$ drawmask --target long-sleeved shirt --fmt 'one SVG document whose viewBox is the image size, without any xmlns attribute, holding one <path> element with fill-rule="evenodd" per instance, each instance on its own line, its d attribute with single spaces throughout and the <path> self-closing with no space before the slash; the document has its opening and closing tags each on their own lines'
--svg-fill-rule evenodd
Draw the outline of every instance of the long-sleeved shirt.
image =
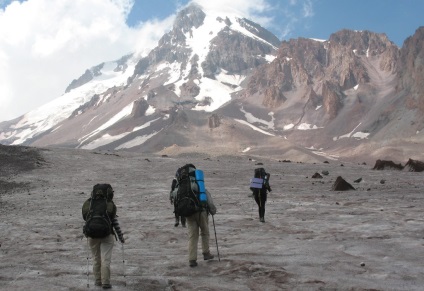
<svg viewBox="0 0 424 291">
<path fill-rule="evenodd" d="M 113 228 L 121 243 L 123 243 L 125 242 L 122 231 L 121 230 L 119 223 L 116 217 L 112 219 L 111 222 Z"/>
</svg>

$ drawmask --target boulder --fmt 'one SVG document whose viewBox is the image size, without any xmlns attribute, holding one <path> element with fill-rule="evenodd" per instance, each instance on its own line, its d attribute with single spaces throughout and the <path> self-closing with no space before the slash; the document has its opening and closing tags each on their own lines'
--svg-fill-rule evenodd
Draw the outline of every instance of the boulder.
<svg viewBox="0 0 424 291">
<path fill-rule="evenodd" d="M 406 170 L 412 172 L 420 172 L 424 171 L 424 162 L 419 161 L 417 160 L 409 159 L 407 163 L 405 165 L 404 170 Z"/>
<path fill-rule="evenodd" d="M 320 174 L 316 172 L 312 177 L 313 178 L 317 179 L 316 178 L 322 179 L 323 178 Z"/>
<path fill-rule="evenodd" d="M 335 182 L 332 187 L 332 190 L 335 191 L 341 191 L 356 190 L 352 185 L 347 182 L 340 176 L 338 176 Z"/>
<path fill-rule="evenodd" d="M 354 183 L 360 183 L 362 180 L 362 178 L 357 178 L 359 179 L 354 180 Z"/>
<path fill-rule="evenodd" d="M 401 164 L 397 164 L 392 161 L 378 159 L 376 162 L 374 167 L 373 170 L 390 170 L 392 169 L 397 170 L 401 170 L 404 168 Z"/>
</svg>

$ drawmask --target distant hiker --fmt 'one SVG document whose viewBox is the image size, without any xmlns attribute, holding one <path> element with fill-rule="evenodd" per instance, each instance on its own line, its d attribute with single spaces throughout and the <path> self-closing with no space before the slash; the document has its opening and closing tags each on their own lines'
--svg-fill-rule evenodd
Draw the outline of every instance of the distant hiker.
<svg viewBox="0 0 424 291">
<path fill-rule="evenodd" d="M 209 229 L 208 214 L 216 215 L 216 208 L 214 204 L 210 193 L 204 186 L 203 175 L 203 171 L 199 170 L 192 164 L 186 164 L 186 165 L 178 169 L 177 181 L 178 185 L 176 200 L 176 213 L 181 216 L 186 217 L 188 226 L 189 246 L 189 266 L 193 267 L 197 266 L 197 254 L 199 235 L 199 228 L 202 242 L 202 252 L 204 260 L 210 260 L 214 258 L 209 249 Z"/>
<path fill-rule="evenodd" d="M 178 171 L 177 171 L 171 185 L 170 197 L 170 201 L 174 206 L 175 219 L 175 223 L 174 226 L 177 227 L 178 227 L 180 219 L 181 217 L 181 221 L 182 227 L 186 227 L 186 218 L 177 214 L 176 207 L 176 201 L 177 191 L 176 191 L 178 184 Z"/>
<path fill-rule="evenodd" d="M 254 170 L 254 178 L 251 179 L 250 189 L 253 193 L 254 198 L 259 208 L 259 217 L 261 222 L 265 222 L 264 216 L 265 214 L 265 206 L 267 198 L 267 191 L 271 192 L 272 190 L 269 184 L 270 173 L 266 173 L 265 168 L 258 168 Z"/>
<path fill-rule="evenodd" d="M 117 235 L 122 245 L 125 241 L 118 222 L 116 213 L 117 211 L 116 206 L 112 200 L 114 192 L 110 184 L 96 184 L 93 188 L 90 198 L 83 203 L 82 212 L 85 223 L 83 231 L 88 241 L 88 245 L 91 250 L 93 261 L 93 270 L 96 286 L 102 286 L 104 290 L 111 288 L 110 279 L 111 273 L 110 268 L 114 239 Z"/>
</svg>

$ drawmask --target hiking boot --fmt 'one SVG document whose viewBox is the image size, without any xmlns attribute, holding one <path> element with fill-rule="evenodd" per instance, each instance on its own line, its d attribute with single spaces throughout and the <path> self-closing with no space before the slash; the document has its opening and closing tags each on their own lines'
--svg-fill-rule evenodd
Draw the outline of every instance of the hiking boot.
<svg viewBox="0 0 424 291">
<path fill-rule="evenodd" d="M 110 284 L 103 284 L 102 287 L 104 289 L 111 289 L 112 287 L 112 285 Z"/>
<path fill-rule="evenodd" d="M 179 223 L 179 219 L 176 219 L 175 222 L 174 226 L 177 227 L 178 227 Z"/>
<path fill-rule="evenodd" d="M 94 285 L 97 286 L 102 286 L 102 284 L 101 280 L 96 280 Z"/>
<path fill-rule="evenodd" d="M 182 227 L 186 228 L 184 227 L 186 227 L 186 223 L 182 223 Z"/>
<path fill-rule="evenodd" d="M 214 258 L 215 257 L 211 254 L 209 253 L 205 253 L 203 254 L 204 260 L 210 260 Z"/>
<path fill-rule="evenodd" d="M 192 267 L 196 267 L 198 265 L 196 260 L 190 260 L 189 262 L 189 266 Z"/>
<path fill-rule="evenodd" d="M 264 217 L 262 217 L 259 219 L 261 220 L 259 221 L 264 223 L 265 222 Z"/>
</svg>

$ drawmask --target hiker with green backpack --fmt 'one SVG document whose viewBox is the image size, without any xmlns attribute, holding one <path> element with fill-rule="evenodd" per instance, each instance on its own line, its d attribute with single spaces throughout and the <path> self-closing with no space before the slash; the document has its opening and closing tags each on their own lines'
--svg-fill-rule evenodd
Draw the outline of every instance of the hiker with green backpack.
<svg viewBox="0 0 424 291">
<path fill-rule="evenodd" d="M 113 199 L 114 192 L 110 184 L 96 184 L 91 193 L 91 197 L 84 202 L 82 209 L 82 215 L 85 222 L 83 230 L 84 234 L 87 238 L 87 243 L 91 251 L 93 259 L 93 271 L 95 279 L 95 286 L 102 286 L 103 289 L 109 289 L 112 287 L 110 283 L 111 272 L 110 268 L 113 246 L 117 236 L 122 245 L 125 241 L 118 222 L 116 213 L 117 209 Z M 87 281 L 88 279 L 88 271 L 87 273 Z"/>
<path fill-rule="evenodd" d="M 208 215 L 211 214 L 212 216 L 216 214 L 216 208 L 213 202 L 211 195 L 204 185 L 203 171 L 199 170 L 192 164 L 186 164 L 186 165 L 178 169 L 176 176 L 177 184 L 176 189 L 177 193 L 176 198 L 176 205 L 175 210 L 178 215 L 185 217 L 188 225 L 189 251 L 189 266 L 193 267 L 197 266 L 197 255 L 199 236 L 199 229 L 202 242 L 202 252 L 204 260 L 210 260 L 214 258 L 209 249 L 209 226 Z"/>
<path fill-rule="evenodd" d="M 171 185 L 170 197 L 169 198 L 172 205 L 174 205 L 175 222 L 174 226 L 177 227 L 178 227 L 181 218 L 181 221 L 182 227 L 186 228 L 186 218 L 182 216 L 178 215 L 177 211 L 176 210 L 176 199 L 177 191 L 174 190 L 177 188 L 178 182 L 177 178 L 178 174 L 178 171 L 177 171 Z"/>
</svg>

